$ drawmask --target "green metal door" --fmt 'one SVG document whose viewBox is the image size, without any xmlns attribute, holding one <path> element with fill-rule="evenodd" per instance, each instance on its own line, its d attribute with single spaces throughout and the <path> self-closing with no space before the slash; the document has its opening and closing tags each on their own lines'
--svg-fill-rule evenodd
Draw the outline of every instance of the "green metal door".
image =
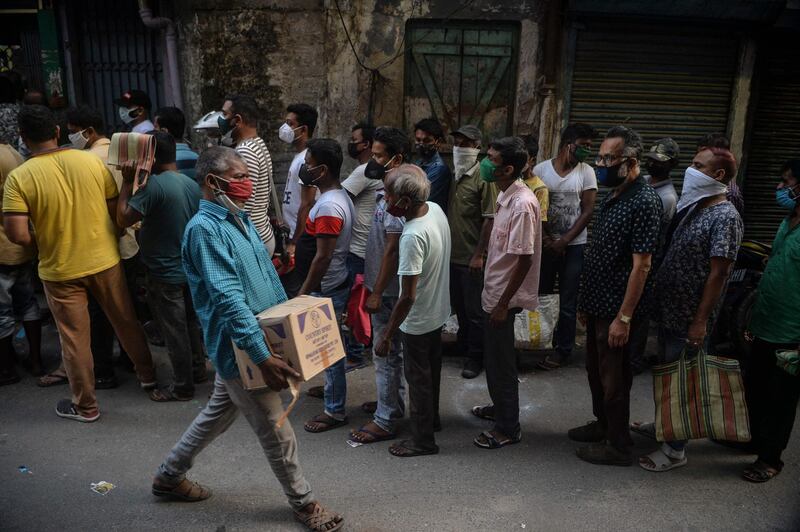
<svg viewBox="0 0 800 532">
<path fill-rule="evenodd" d="M 778 208 L 775 203 L 775 188 L 779 180 L 783 164 L 790 158 L 800 158 L 800 50 L 797 46 L 796 35 L 773 36 L 759 45 L 756 79 L 756 102 L 743 188 L 745 203 L 745 237 L 771 243 L 782 219 L 786 216 L 786 212 Z"/>
<path fill-rule="evenodd" d="M 405 127 L 410 128 L 419 119 L 434 116 L 442 122 L 448 132 L 466 124 L 474 124 L 481 128 L 485 138 L 509 135 L 512 130 L 516 83 L 519 26 L 515 23 L 492 23 L 489 30 L 486 23 L 449 23 L 445 26 L 436 21 L 423 20 L 408 22 L 406 39 L 410 42 L 406 53 L 405 98 Z"/>
</svg>

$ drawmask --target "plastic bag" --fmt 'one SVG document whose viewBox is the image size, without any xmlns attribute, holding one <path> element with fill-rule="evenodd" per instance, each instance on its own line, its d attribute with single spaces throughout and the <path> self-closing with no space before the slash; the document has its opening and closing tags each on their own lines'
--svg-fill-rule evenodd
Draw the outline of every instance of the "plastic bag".
<svg viewBox="0 0 800 532">
<path fill-rule="evenodd" d="M 552 348 L 553 336 L 559 313 L 559 297 L 557 294 L 543 295 L 539 297 L 539 308 L 533 312 L 524 310 L 516 315 L 515 322 L 515 347 L 519 349 L 534 350 L 546 350 Z"/>
</svg>

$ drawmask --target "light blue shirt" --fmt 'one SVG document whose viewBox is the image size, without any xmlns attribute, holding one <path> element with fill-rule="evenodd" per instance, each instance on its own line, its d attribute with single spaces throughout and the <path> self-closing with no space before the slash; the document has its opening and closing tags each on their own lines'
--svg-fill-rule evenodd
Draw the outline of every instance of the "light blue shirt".
<svg viewBox="0 0 800 532">
<path fill-rule="evenodd" d="M 255 315 L 269 308 L 287 300 L 283 287 L 255 227 L 244 212 L 238 215 L 244 222 L 248 235 L 240 229 L 227 209 L 211 201 L 201 200 L 198 213 L 188 222 L 183 239 L 182 258 L 195 309 L 204 331 L 204 338 L 209 357 L 221 378 L 230 379 L 239 377 L 232 342 L 245 351 L 254 363 L 259 364 L 271 356 Z"/>
</svg>

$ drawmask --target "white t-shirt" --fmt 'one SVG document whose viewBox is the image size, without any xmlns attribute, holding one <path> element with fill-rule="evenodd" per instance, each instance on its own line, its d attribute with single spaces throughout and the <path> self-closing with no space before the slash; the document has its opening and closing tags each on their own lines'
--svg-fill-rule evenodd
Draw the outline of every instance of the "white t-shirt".
<svg viewBox="0 0 800 532">
<path fill-rule="evenodd" d="M 290 165 L 284 192 L 283 205 L 283 213 L 284 219 L 290 230 L 290 239 L 294 236 L 296 227 L 298 214 L 301 202 L 301 183 L 299 179 L 299 170 L 301 166 L 305 161 L 307 148 L 295 155 Z"/>
<path fill-rule="evenodd" d="M 444 325 L 450 315 L 449 272 L 451 245 L 450 230 L 446 216 L 438 204 L 428 201 L 427 205 L 429 209 L 425 215 L 406 222 L 399 240 L 399 276 L 419 276 L 416 288 L 416 299 L 407 317 L 399 327 L 404 333 L 418 335 L 429 333 Z"/>
<path fill-rule="evenodd" d="M 139 133 L 146 133 L 155 129 L 154 125 L 148 118 L 146 120 L 132 127 L 132 132 Z"/>
<path fill-rule="evenodd" d="M 539 176 L 546 185 L 549 193 L 549 205 L 547 214 L 549 233 L 555 237 L 559 237 L 566 233 L 576 222 L 581 214 L 581 195 L 585 190 L 597 190 L 596 176 L 592 167 L 585 163 L 578 163 L 563 179 L 555 170 L 550 159 L 537 165 L 533 170 L 534 175 Z M 587 243 L 587 229 L 585 229 L 568 245 L 581 245 Z"/>
<path fill-rule="evenodd" d="M 334 189 L 326 192 L 320 196 L 310 211 L 307 220 L 305 230 L 308 235 L 315 237 L 324 235 L 337 238 L 335 249 L 327 271 L 320 282 L 323 293 L 338 287 L 348 278 L 348 272 L 346 262 L 350 247 L 353 224 L 355 216 L 353 204 L 347 192 L 342 189 Z"/>
<path fill-rule="evenodd" d="M 376 193 L 383 188 L 382 180 L 366 178 L 364 171 L 367 163 L 357 166 L 353 171 L 341 184 L 344 189 L 352 195 L 356 215 L 353 230 L 350 252 L 364 259 L 367 245 L 367 241 L 375 209 Z"/>
</svg>

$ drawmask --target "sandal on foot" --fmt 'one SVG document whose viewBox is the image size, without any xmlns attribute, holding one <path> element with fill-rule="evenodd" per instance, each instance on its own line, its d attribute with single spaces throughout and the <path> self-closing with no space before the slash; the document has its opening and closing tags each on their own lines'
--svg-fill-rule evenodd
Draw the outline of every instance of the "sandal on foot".
<svg viewBox="0 0 800 532">
<path fill-rule="evenodd" d="M 49 387 L 68 383 L 68 379 L 66 375 L 62 375 L 55 373 L 50 373 L 37 379 L 36 385 L 40 387 Z"/>
<path fill-rule="evenodd" d="M 495 421 L 494 412 L 494 406 L 490 404 L 491 405 L 479 406 L 475 406 L 471 409 L 471 413 L 478 418 L 490 421 Z"/>
<path fill-rule="evenodd" d="M 304 429 L 309 432 L 314 433 L 321 433 L 347 424 L 347 419 L 346 417 L 341 420 L 338 420 L 324 413 L 316 416 L 304 424 Z"/>
<path fill-rule="evenodd" d="M 344 524 L 344 519 L 339 515 L 323 508 L 319 503 L 315 503 L 314 509 L 310 512 L 303 512 L 296 510 L 294 512 L 295 518 L 310 530 L 314 532 L 333 532 L 341 529 Z"/>
<path fill-rule="evenodd" d="M 630 430 L 633 432 L 651 439 L 656 440 L 656 433 L 655 424 L 651 422 L 647 423 L 639 422 L 634 422 L 630 424 Z"/>
<path fill-rule="evenodd" d="M 361 404 L 361 410 L 366 413 L 371 415 L 375 413 L 377 410 L 377 401 L 368 401 Z"/>
<path fill-rule="evenodd" d="M 780 470 L 768 465 L 765 462 L 758 460 L 750 466 L 743 470 L 742 474 L 742 478 L 753 483 L 763 483 L 769 481 L 780 473 Z"/>
<path fill-rule="evenodd" d="M 162 497 L 167 497 L 179 499 L 186 502 L 198 502 L 209 498 L 212 494 L 211 490 L 197 483 L 184 478 L 181 482 L 173 487 L 159 484 L 154 480 L 152 487 L 152 493 L 157 496 Z"/>
<path fill-rule="evenodd" d="M 306 393 L 307 396 L 321 399 L 324 398 L 324 387 L 322 386 L 316 386 L 309 388 Z"/>
<path fill-rule="evenodd" d="M 151 400 L 155 402 L 189 401 L 193 399 L 193 395 L 183 395 L 168 391 L 169 390 L 161 390 L 156 388 L 150 391 L 148 395 Z"/>
<path fill-rule="evenodd" d="M 510 438 L 496 431 L 484 431 L 472 441 L 476 446 L 485 449 L 498 449 L 505 446 L 515 444 L 521 442 L 521 432 L 514 438 Z"/>
<path fill-rule="evenodd" d="M 382 435 L 372 430 L 367 429 L 365 425 L 356 430 L 351 430 L 351 439 L 359 443 L 368 444 L 396 439 L 397 435 L 396 433 L 387 432 Z"/>
<path fill-rule="evenodd" d="M 426 449 L 418 448 L 414 446 L 413 441 L 409 440 L 404 440 L 389 447 L 389 453 L 397 457 L 411 457 L 438 454 L 439 450 L 437 445 L 432 448 Z"/>
<path fill-rule="evenodd" d="M 653 472 L 664 472 L 687 465 L 687 459 L 685 455 L 680 459 L 672 458 L 668 456 L 660 449 L 659 449 L 650 454 L 640 457 L 638 463 L 645 470 Z"/>
<path fill-rule="evenodd" d="M 547 371 L 558 369 L 562 367 L 562 364 L 548 356 L 544 359 L 536 364 L 537 368 L 542 370 Z"/>
</svg>

